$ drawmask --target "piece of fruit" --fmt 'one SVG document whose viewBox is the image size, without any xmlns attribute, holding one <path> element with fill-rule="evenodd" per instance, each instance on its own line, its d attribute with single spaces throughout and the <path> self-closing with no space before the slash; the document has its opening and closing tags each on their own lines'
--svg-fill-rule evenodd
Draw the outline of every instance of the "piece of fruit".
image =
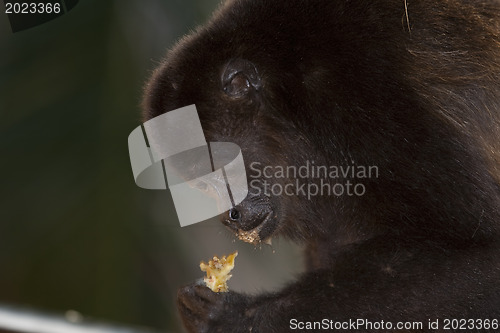
<svg viewBox="0 0 500 333">
<path fill-rule="evenodd" d="M 200 264 L 200 269 L 208 274 L 204 279 L 206 286 L 215 292 L 227 292 L 228 290 L 227 282 L 232 276 L 230 272 L 234 267 L 234 262 L 235 258 L 238 254 L 238 252 L 235 252 L 227 256 L 222 256 L 222 259 L 215 256 L 211 259 L 207 265 L 203 260 Z"/>
</svg>

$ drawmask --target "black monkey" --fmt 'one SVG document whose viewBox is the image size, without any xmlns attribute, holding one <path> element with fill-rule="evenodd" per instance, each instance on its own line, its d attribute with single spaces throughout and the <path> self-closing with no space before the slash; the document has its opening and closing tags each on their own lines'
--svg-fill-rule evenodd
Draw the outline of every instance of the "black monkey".
<svg viewBox="0 0 500 333">
<path fill-rule="evenodd" d="M 285 332 L 321 322 L 324 318 L 340 322 L 361 319 L 392 324 L 414 321 L 423 323 L 423 330 L 432 331 L 427 322 L 438 320 L 441 331 L 446 319 L 500 319 L 500 5 L 497 1 L 433 0 L 232 0 L 221 6 L 210 22 L 179 42 L 156 71 L 145 90 L 144 113 L 145 120 L 183 106 L 195 103 L 208 141 L 233 142 L 241 146 L 248 172 L 251 163 L 274 166 L 304 165 L 307 160 L 320 165 L 360 165 L 378 167 L 379 177 L 364 179 L 365 195 L 318 196 L 310 199 L 300 195 L 278 196 L 252 193 L 222 220 L 234 233 L 252 233 L 261 242 L 279 234 L 307 245 L 308 270 L 300 279 L 279 292 L 254 296 L 235 293 L 214 293 L 204 286 L 194 284 L 180 289 L 177 299 L 180 313 L 188 332 Z M 468 331 L 480 330 L 480 320 L 467 325 Z M 285 186 L 292 179 L 278 178 L 272 181 Z M 370 331 L 370 326 L 359 326 L 357 331 Z"/>
</svg>

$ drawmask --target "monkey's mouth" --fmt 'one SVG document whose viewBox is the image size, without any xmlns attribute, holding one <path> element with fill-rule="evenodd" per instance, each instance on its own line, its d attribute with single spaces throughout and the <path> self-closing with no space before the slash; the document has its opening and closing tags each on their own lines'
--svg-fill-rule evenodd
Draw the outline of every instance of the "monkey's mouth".
<svg viewBox="0 0 500 333">
<path fill-rule="evenodd" d="M 261 243 L 265 243 L 270 244 L 272 235 L 276 228 L 276 221 L 278 217 L 274 210 L 269 205 L 264 207 L 252 207 L 253 209 L 247 209 L 243 206 L 237 206 L 233 208 L 223 216 L 222 222 L 241 240 L 255 245 Z"/>
</svg>

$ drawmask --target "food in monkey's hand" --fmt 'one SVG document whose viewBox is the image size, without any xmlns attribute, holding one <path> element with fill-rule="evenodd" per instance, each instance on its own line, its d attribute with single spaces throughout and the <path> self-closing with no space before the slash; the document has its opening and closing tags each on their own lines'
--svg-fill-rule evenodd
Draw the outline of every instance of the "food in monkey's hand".
<svg viewBox="0 0 500 333">
<path fill-rule="evenodd" d="M 222 259 L 215 256 L 211 259 L 207 265 L 203 260 L 200 264 L 200 269 L 208 274 L 204 279 L 205 284 L 209 288 L 214 292 L 227 292 L 228 290 L 227 282 L 233 275 L 229 274 L 234 267 L 234 262 L 235 258 L 238 254 L 238 252 L 235 252 L 227 256 L 222 256 Z"/>
</svg>

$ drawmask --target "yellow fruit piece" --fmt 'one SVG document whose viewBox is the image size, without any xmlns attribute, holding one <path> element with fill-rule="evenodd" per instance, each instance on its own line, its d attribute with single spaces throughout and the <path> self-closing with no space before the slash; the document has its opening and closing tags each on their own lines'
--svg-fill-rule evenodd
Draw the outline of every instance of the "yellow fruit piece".
<svg viewBox="0 0 500 333">
<path fill-rule="evenodd" d="M 211 261 L 207 264 L 202 261 L 200 264 L 200 269 L 208 274 L 204 279 L 206 286 L 215 292 L 227 292 L 228 290 L 227 282 L 232 276 L 230 272 L 234 267 L 234 262 L 235 258 L 238 254 L 238 252 L 234 252 L 226 257 L 219 258 L 215 255 Z"/>
</svg>

